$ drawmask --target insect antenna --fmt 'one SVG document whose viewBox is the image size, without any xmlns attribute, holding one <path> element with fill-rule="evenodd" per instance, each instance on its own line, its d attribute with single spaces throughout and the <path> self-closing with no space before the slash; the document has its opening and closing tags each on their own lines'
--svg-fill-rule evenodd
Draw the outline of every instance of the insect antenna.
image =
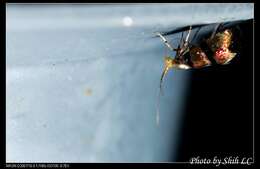
<svg viewBox="0 0 260 169">
<path fill-rule="evenodd" d="M 157 99 L 158 97 L 157 104 L 156 119 L 156 123 L 158 127 L 159 123 L 159 119 L 160 113 L 159 109 L 160 105 L 160 99 L 162 94 L 163 96 L 163 92 L 162 87 L 163 81 L 165 76 L 169 70 L 169 68 L 167 65 L 164 69 L 160 79 L 160 83 L 158 96 Z"/>
<path fill-rule="evenodd" d="M 159 91 L 157 99 L 156 112 L 156 122 L 157 128 L 159 126 L 160 116 L 160 109 L 159 111 L 160 107 L 160 101 L 161 91 Z"/>
<path fill-rule="evenodd" d="M 164 54 L 165 58 L 165 62 L 164 69 L 161 76 L 160 80 L 160 84 L 159 87 L 157 100 L 156 111 L 156 122 L 157 126 L 159 126 L 160 110 L 159 111 L 160 107 L 160 99 L 163 94 L 163 89 L 162 87 L 163 81 L 167 73 L 171 67 L 172 66 L 168 63 L 170 59 L 171 61 L 171 58 L 167 56 L 167 49 L 166 46 L 164 52 L 165 56 Z M 172 42 L 173 38 L 172 40 L 169 42 Z"/>
</svg>

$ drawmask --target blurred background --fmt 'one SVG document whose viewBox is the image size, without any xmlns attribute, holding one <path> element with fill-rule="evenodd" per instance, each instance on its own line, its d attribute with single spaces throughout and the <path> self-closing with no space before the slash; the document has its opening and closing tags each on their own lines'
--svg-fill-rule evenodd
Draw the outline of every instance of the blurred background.
<svg viewBox="0 0 260 169">
<path fill-rule="evenodd" d="M 165 47 L 159 38 L 153 38 L 155 31 L 168 31 L 183 26 L 195 24 L 219 22 L 254 18 L 253 4 L 211 4 L 111 4 L 107 5 L 75 4 L 7 4 L 6 24 L 6 162 L 165 162 L 188 161 L 190 157 L 200 155 L 228 153 L 244 153 L 248 155 L 252 155 L 252 90 L 252 23 L 241 28 L 246 31 L 244 53 L 231 65 L 198 71 L 188 71 L 178 70 L 170 71 L 164 82 L 164 94 L 161 98 L 160 111 L 160 125 L 156 126 L 156 105 L 160 78 L 163 67 L 163 57 L 165 53 Z M 168 37 L 175 46 L 180 38 L 178 34 Z M 171 56 L 175 54 L 168 52 Z"/>
</svg>

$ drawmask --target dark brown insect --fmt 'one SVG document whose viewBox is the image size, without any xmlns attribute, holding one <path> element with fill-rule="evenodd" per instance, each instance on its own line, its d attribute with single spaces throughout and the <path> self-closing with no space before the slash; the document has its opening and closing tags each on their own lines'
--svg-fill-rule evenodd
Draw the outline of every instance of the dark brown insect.
<svg viewBox="0 0 260 169">
<path fill-rule="evenodd" d="M 164 36 L 160 32 L 155 34 L 160 37 L 163 41 L 166 46 L 172 51 L 176 52 L 175 57 L 166 56 L 164 59 L 164 69 L 160 81 L 160 90 L 158 99 L 157 112 L 157 124 L 159 124 L 159 104 L 160 96 L 162 92 L 162 86 L 163 80 L 169 70 L 174 68 L 181 69 L 199 69 L 208 66 L 213 65 L 209 59 L 211 57 L 215 60 L 216 63 L 221 65 L 228 64 L 236 55 L 236 53 L 232 53 L 229 48 L 232 42 L 232 30 L 226 29 L 221 32 L 217 32 L 219 25 L 217 25 L 215 29 L 209 38 L 205 40 L 208 47 L 213 53 L 214 56 L 207 56 L 206 52 L 199 46 L 192 45 L 189 39 L 192 29 L 191 25 L 185 39 L 183 37 L 183 31 L 180 42 L 177 48 L 172 47 L 172 46 Z M 194 36 L 193 39 L 195 38 L 199 30 L 198 30 Z"/>
</svg>

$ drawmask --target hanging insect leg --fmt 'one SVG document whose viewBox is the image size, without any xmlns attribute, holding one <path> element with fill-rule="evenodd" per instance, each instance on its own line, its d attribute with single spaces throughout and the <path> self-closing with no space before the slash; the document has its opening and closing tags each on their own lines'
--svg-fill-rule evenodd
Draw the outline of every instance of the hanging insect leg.
<svg viewBox="0 0 260 169">
<path fill-rule="evenodd" d="M 190 26 L 189 30 L 185 38 L 185 41 L 183 37 L 183 33 L 182 31 L 181 43 L 182 41 L 181 47 L 180 47 L 177 55 L 181 62 L 185 62 L 184 56 L 189 50 L 189 38 L 191 33 L 192 27 Z"/>
<path fill-rule="evenodd" d="M 156 35 L 160 37 L 164 43 L 170 50 L 174 51 L 178 50 L 176 48 L 172 47 L 170 43 L 168 41 L 161 33 L 157 32 L 156 31 Z"/>
<path fill-rule="evenodd" d="M 189 42 L 188 42 L 190 34 L 191 34 L 192 26 L 190 26 L 188 33 L 184 42 L 184 47 L 186 48 L 187 47 Z"/>
</svg>

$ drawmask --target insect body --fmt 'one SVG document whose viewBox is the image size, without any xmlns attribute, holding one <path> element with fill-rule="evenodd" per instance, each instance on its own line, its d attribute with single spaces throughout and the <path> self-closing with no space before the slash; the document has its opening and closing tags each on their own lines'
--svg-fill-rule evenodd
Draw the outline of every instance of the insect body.
<svg viewBox="0 0 260 169">
<path fill-rule="evenodd" d="M 226 64 L 228 63 L 235 57 L 236 53 L 233 53 L 229 50 L 230 44 L 231 46 L 232 32 L 228 29 L 224 31 L 216 34 L 214 37 L 207 40 L 207 43 L 214 54 L 213 56 L 215 60 L 218 64 Z"/>
<path fill-rule="evenodd" d="M 206 53 L 201 47 L 194 45 L 189 41 L 189 37 L 191 32 L 192 27 L 190 25 L 190 29 L 184 41 L 183 37 L 183 33 L 179 46 L 176 48 L 172 47 L 167 40 L 162 34 L 158 33 L 155 34 L 160 37 L 163 41 L 166 46 L 172 51 L 173 51 L 177 52 L 174 58 L 169 57 L 171 56 L 166 56 L 164 60 L 164 69 L 163 73 L 161 77 L 161 82 L 159 83 L 162 83 L 164 77 L 170 69 L 174 68 L 181 69 L 197 69 L 212 65 L 212 64 L 208 57 Z M 210 38 L 206 39 L 206 43 L 210 49 L 213 53 L 213 57 L 216 63 L 221 65 L 228 64 L 236 55 L 236 53 L 232 53 L 229 48 L 232 42 L 231 40 L 232 38 L 232 34 L 231 30 L 227 29 L 222 32 L 215 33 L 217 32 L 215 31 L 213 32 Z"/>
<path fill-rule="evenodd" d="M 190 49 L 190 53 L 192 65 L 193 68 L 200 68 L 211 65 L 211 61 L 208 58 L 204 51 L 199 47 L 191 47 Z"/>
<path fill-rule="evenodd" d="M 160 90 L 158 99 L 157 112 L 157 124 L 159 124 L 159 99 L 162 92 L 162 86 L 163 80 L 169 70 L 174 68 L 181 69 L 199 69 L 208 66 L 213 65 L 206 53 L 209 53 L 204 50 L 198 45 L 193 45 L 189 39 L 192 28 L 191 25 L 185 39 L 183 37 L 183 32 L 182 34 L 180 42 L 177 48 L 172 47 L 165 37 L 160 33 L 155 34 L 160 37 L 166 46 L 172 51 L 176 52 L 175 57 L 171 58 L 169 55 L 164 58 L 164 69 L 160 81 Z M 231 30 L 227 29 L 221 32 L 216 33 L 219 26 L 218 24 L 211 36 L 205 40 L 206 44 L 213 54 L 212 58 L 214 59 L 216 63 L 222 65 L 227 64 L 235 57 L 236 53 L 232 53 L 229 48 L 232 42 L 232 34 Z M 199 30 L 198 30 L 194 36 L 193 39 L 195 38 Z"/>
</svg>

